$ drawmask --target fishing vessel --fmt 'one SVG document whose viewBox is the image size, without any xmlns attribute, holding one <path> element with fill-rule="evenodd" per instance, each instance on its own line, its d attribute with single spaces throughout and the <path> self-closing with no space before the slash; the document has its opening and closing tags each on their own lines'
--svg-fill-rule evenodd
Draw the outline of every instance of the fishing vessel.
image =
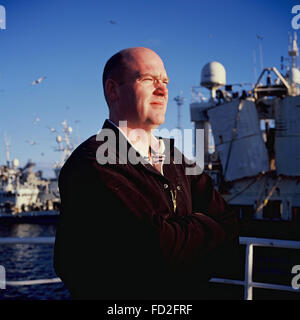
<svg viewBox="0 0 300 320">
<path fill-rule="evenodd" d="M 266 300 L 273 297 L 288 298 L 290 294 L 295 294 L 292 298 L 300 299 L 299 286 L 292 288 L 293 270 L 300 265 L 300 122 L 300 71 L 297 64 L 298 49 L 296 33 L 289 37 L 288 64 L 285 68 L 283 64 L 285 59 L 281 56 L 281 72 L 274 66 L 263 68 L 256 82 L 249 89 L 249 84 L 227 84 L 226 79 L 226 70 L 220 62 L 214 61 L 207 63 L 202 69 L 200 86 L 210 91 L 210 97 L 206 99 L 200 93 L 196 99 L 194 90 L 194 99 L 190 105 L 191 119 L 194 123 L 195 135 L 198 129 L 204 130 L 204 170 L 213 178 L 216 187 L 221 193 L 239 219 L 241 254 L 246 260 L 246 264 L 241 271 L 240 278 L 243 282 L 235 280 L 224 282 L 245 285 L 245 299 L 252 299 L 253 290 L 256 290 L 256 296 Z M 269 289 L 283 290 L 282 296 Z M 234 276 L 220 274 L 221 278 L 234 278 Z"/>
<path fill-rule="evenodd" d="M 64 133 L 63 137 L 59 135 L 55 138 L 58 145 L 57 151 L 62 153 L 61 161 L 54 164 L 54 168 L 55 178 L 47 179 L 43 177 L 41 171 L 34 172 L 35 163 L 28 161 L 24 167 L 20 167 L 18 159 L 10 160 L 9 143 L 8 139 L 5 140 L 6 148 L 6 165 L 0 166 L 0 223 L 56 223 L 58 218 L 60 202 L 58 183 L 58 178 L 60 170 L 64 163 L 75 147 L 70 141 L 70 137 L 72 130 L 65 119 L 62 123 Z"/>
<path fill-rule="evenodd" d="M 42 177 L 42 171 L 33 172 L 35 164 L 29 160 L 24 167 L 20 167 L 17 158 L 12 161 L 7 160 L 6 165 L 0 166 L 0 219 L 1 223 L 14 222 L 41 222 L 44 216 L 48 217 L 49 215 L 54 216 L 58 214 L 57 211 L 59 207 L 59 197 L 54 193 L 50 187 L 51 181 Z"/>
<path fill-rule="evenodd" d="M 226 70 L 221 63 L 214 61 L 207 64 L 203 67 L 201 75 L 201 86 L 210 90 L 210 98 L 206 100 L 194 101 L 190 104 L 191 119 L 195 125 L 195 129 L 204 129 L 205 161 L 205 169 L 213 178 L 217 187 L 231 207 L 237 212 L 241 222 L 241 231 L 243 235 L 300 239 L 300 116 L 300 72 L 297 65 L 298 48 L 296 33 L 294 38 L 290 37 L 289 49 L 290 63 L 287 67 L 284 74 L 278 71 L 276 67 L 264 68 L 253 87 L 249 90 L 243 88 L 243 84 L 226 84 Z M 212 136 L 214 142 L 212 147 L 209 140 Z M 235 90 L 237 85 L 239 90 Z"/>
</svg>

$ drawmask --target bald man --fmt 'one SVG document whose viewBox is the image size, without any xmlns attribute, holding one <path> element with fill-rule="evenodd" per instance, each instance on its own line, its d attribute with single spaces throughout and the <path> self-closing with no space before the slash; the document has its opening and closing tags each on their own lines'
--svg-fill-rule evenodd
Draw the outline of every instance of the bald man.
<svg viewBox="0 0 300 320">
<path fill-rule="evenodd" d="M 216 266 L 225 266 L 238 243 L 237 224 L 236 219 L 221 196 L 214 188 L 212 181 L 207 174 L 195 170 L 196 174 L 188 175 L 186 169 L 197 168 L 197 165 L 190 162 L 175 148 L 173 140 L 153 136 L 152 130 L 164 123 L 168 97 L 168 76 L 161 58 L 153 51 L 147 48 L 138 47 L 123 50 L 117 53 L 107 61 L 103 74 L 103 85 L 104 93 L 109 109 L 109 116 L 99 134 L 93 136 L 79 146 L 68 159 L 62 169 L 59 178 L 59 186 L 61 198 L 61 209 L 55 244 L 55 270 L 64 282 L 74 299 L 201 299 L 208 298 L 208 282 Z M 230 253 L 224 258 L 224 252 Z"/>
</svg>

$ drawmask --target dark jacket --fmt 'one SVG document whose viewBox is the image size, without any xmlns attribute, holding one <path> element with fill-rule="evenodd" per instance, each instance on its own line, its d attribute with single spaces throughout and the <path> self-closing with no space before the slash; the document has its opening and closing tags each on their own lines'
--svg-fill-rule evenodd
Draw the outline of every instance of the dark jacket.
<svg viewBox="0 0 300 320">
<path fill-rule="evenodd" d="M 81 144 L 71 155 L 61 170 L 59 178 L 59 185 L 61 200 L 60 218 L 56 234 L 54 263 L 56 273 L 61 277 L 74 299 L 195 299 L 205 297 L 206 285 L 215 267 L 225 265 L 224 256 L 224 252 L 230 252 L 238 240 L 236 219 L 221 196 L 214 188 L 211 178 L 207 174 L 185 175 L 185 169 L 196 166 L 185 161 L 181 164 L 173 163 L 175 154 L 179 152 L 173 145 L 173 140 L 165 140 L 167 156 L 163 167 L 164 176 L 148 163 L 129 164 L 118 164 L 120 156 L 118 140 L 127 145 L 129 151 L 130 146 L 126 140 L 113 125 L 106 121 L 103 128 L 111 128 L 117 136 L 116 152 L 107 154 L 117 160 L 117 164 L 98 164 L 96 157 L 97 150 L 107 142 L 99 141 L 93 136 Z M 173 200 L 176 191 L 176 210 Z M 229 255 L 225 260 L 230 260 Z"/>
</svg>

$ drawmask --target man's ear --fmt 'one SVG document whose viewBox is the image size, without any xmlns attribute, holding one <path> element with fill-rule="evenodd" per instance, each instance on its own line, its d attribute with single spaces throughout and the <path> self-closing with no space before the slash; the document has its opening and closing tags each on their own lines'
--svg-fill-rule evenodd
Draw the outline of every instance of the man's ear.
<svg viewBox="0 0 300 320">
<path fill-rule="evenodd" d="M 119 95 L 118 92 L 118 83 L 112 79 L 108 79 L 105 84 L 105 88 L 106 94 L 109 100 L 113 102 L 117 100 Z"/>
</svg>

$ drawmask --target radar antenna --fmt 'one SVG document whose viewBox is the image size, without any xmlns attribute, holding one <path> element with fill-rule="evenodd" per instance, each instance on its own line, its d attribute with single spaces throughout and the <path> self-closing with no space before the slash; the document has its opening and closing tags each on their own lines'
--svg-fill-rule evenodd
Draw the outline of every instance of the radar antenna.
<svg viewBox="0 0 300 320">
<path fill-rule="evenodd" d="M 183 92 L 182 90 L 179 95 L 174 98 L 175 103 L 176 101 L 177 107 L 177 127 L 180 131 L 181 129 L 181 106 L 183 105 L 184 101 L 184 97 L 182 96 Z"/>
<path fill-rule="evenodd" d="M 9 148 L 11 139 L 5 134 L 4 135 L 4 140 L 6 148 L 6 161 L 8 168 L 10 165 L 10 152 Z"/>
</svg>

